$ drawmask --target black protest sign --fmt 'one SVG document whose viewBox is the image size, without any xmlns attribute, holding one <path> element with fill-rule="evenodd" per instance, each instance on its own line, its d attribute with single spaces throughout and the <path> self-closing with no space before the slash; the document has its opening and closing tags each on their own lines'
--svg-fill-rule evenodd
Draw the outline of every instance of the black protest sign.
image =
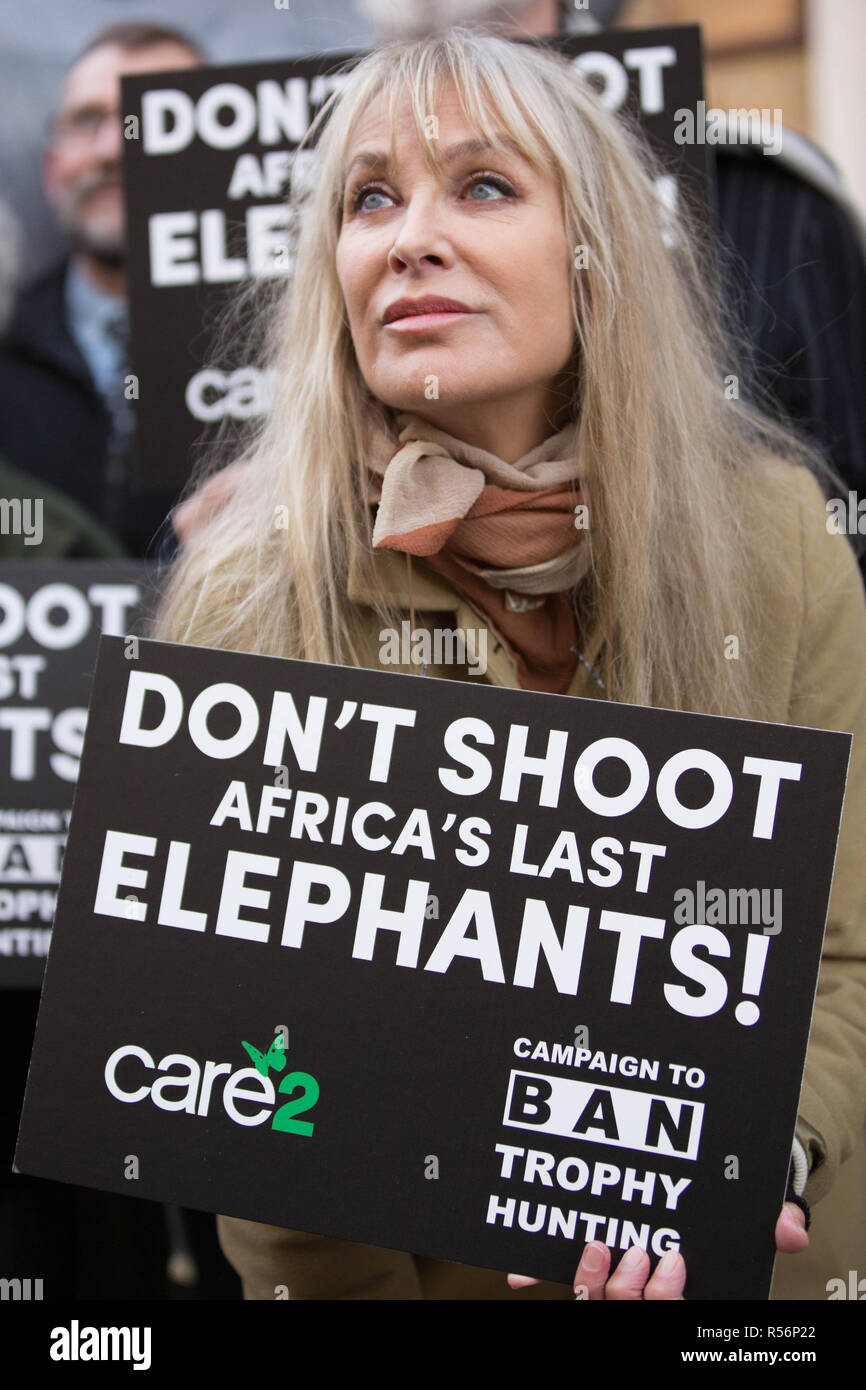
<svg viewBox="0 0 866 1390">
<path fill-rule="evenodd" d="M 272 387 L 269 375 L 254 359 L 253 344 L 220 343 L 219 323 L 224 306 L 242 281 L 290 275 L 294 234 L 286 199 L 291 181 L 313 177 L 314 151 L 296 149 L 329 95 L 347 81 L 345 66 L 362 55 L 339 53 L 298 60 L 199 68 L 123 78 L 124 168 L 129 236 L 129 291 L 140 485 L 147 490 L 181 488 L 196 457 L 215 437 L 267 412 Z M 625 31 L 548 41 L 573 59 L 576 77 L 593 85 L 608 108 L 637 116 L 668 170 L 658 190 L 663 210 L 675 211 L 682 196 L 701 207 L 706 196 L 704 146 L 677 142 L 677 112 L 694 111 L 703 94 L 699 29 L 693 25 L 646 31 Z"/>
<path fill-rule="evenodd" d="M 119 638 L 102 639 L 16 1158 L 21 1171 L 385 1247 L 569 1281 L 586 1240 L 597 1237 L 614 1248 L 683 1249 L 691 1298 L 765 1298 L 772 1277 L 775 1220 L 783 1202 L 851 742 L 850 735 L 144 641 L 134 661 Z"/>
<path fill-rule="evenodd" d="M 84 738 L 89 697 L 100 632 L 114 635 L 141 631 L 147 604 L 147 567 L 143 562 L 78 560 L 46 562 L 23 560 L 0 563 L 0 987 L 39 987 L 48 950 L 65 843 Z"/>
</svg>

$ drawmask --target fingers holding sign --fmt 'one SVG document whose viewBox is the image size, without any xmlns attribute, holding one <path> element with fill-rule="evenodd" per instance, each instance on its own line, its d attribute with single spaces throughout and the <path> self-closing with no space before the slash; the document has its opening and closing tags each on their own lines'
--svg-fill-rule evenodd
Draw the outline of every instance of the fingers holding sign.
<svg viewBox="0 0 866 1390">
<path fill-rule="evenodd" d="M 621 1259 L 614 1274 L 608 1278 L 611 1261 L 611 1251 L 599 1241 L 593 1241 L 586 1246 L 576 1272 L 573 1285 L 577 1298 L 591 1301 L 682 1300 L 686 1277 L 685 1261 L 679 1252 L 666 1251 L 649 1280 L 650 1258 L 640 1246 L 632 1246 Z M 525 1276 L 508 1274 L 509 1287 L 518 1290 L 541 1281 Z"/>
<path fill-rule="evenodd" d="M 806 1248 L 809 1244 L 804 1211 L 793 1202 L 785 1202 L 775 1227 L 776 1250 L 785 1253 L 798 1253 Z"/>
<path fill-rule="evenodd" d="M 573 1280 L 576 1299 L 593 1301 L 604 1300 L 617 1301 L 644 1300 L 649 1301 L 682 1300 L 686 1277 L 685 1261 L 679 1252 L 669 1250 L 663 1255 L 649 1280 L 650 1258 L 640 1246 L 632 1246 L 622 1257 L 613 1275 L 609 1277 L 611 1254 L 610 1249 L 599 1241 L 591 1241 L 585 1248 Z M 809 1245 L 803 1210 L 793 1203 L 785 1202 L 775 1228 L 777 1250 L 788 1253 L 798 1253 Z M 516 1291 L 542 1281 L 526 1276 L 508 1274 L 508 1285 Z"/>
</svg>

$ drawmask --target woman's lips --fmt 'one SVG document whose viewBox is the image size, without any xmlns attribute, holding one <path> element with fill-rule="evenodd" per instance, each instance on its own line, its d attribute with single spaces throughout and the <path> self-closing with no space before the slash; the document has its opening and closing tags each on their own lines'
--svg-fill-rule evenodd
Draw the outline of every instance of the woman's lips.
<svg viewBox="0 0 866 1390">
<path fill-rule="evenodd" d="M 449 310 L 407 315 L 384 325 L 385 329 L 391 329 L 401 332 L 416 331 L 424 328 L 428 329 L 448 324 L 454 321 L 472 316 L 475 311 L 459 310 Z"/>
</svg>

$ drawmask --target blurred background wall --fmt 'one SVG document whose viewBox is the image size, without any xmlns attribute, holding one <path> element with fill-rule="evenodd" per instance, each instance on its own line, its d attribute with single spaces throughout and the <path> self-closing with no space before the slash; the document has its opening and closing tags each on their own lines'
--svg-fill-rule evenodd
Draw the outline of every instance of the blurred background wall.
<svg viewBox="0 0 866 1390">
<path fill-rule="evenodd" d="M 640 26 L 667 23 L 701 23 L 704 36 L 708 104 L 726 109 L 744 106 L 782 108 L 784 124 L 811 135 L 807 72 L 807 48 L 802 0 L 718 0 L 624 0 L 617 23 Z"/>
<path fill-rule="evenodd" d="M 624 0 L 619 9 L 616 24 L 640 26 L 668 23 L 701 23 L 704 32 L 708 104 L 727 109 L 741 107 L 780 108 L 784 124 L 813 138 L 840 168 L 860 208 L 866 213 L 866 84 L 863 79 L 863 63 L 866 52 L 866 3 L 862 0 Z"/>
<path fill-rule="evenodd" d="M 866 56 L 866 4 L 861 0 L 807 0 L 807 28 L 809 47 L 809 84 L 814 138 L 828 151 L 840 167 L 862 211 L 866 211 L 866 94 L 862 65 Z"/>
</svg>

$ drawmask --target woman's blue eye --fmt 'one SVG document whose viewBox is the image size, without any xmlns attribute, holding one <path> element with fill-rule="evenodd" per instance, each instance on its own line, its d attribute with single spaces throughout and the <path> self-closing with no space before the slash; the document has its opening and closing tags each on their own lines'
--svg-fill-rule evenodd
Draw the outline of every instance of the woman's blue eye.
<svg viewBox="0 0 866 1390">
<path fill-rule="evenodd" d="M 489 177 L 485 177 L 474 182 L 471 186 L 470 193 L 474 193 L 476 189 L 485 187 L 490 188 L 495 188 L 500 195 L 509 196 L 512 190 L 503 182 Z M 472 199 L 478 201 L 486 201 L 495 200 L 485 197 L 480 199 Z"/>
<path fill-rule="evenodd" d="M 380 190 L 373 189 L 368 191 L 360 190 L 354 202 L 354 211 L 365 210 L 372 211 L 377 208 L 370 209 L 364 207 L 368 198 L 374 197 L 385 198 L 389 197 Z"/>
</svg>

